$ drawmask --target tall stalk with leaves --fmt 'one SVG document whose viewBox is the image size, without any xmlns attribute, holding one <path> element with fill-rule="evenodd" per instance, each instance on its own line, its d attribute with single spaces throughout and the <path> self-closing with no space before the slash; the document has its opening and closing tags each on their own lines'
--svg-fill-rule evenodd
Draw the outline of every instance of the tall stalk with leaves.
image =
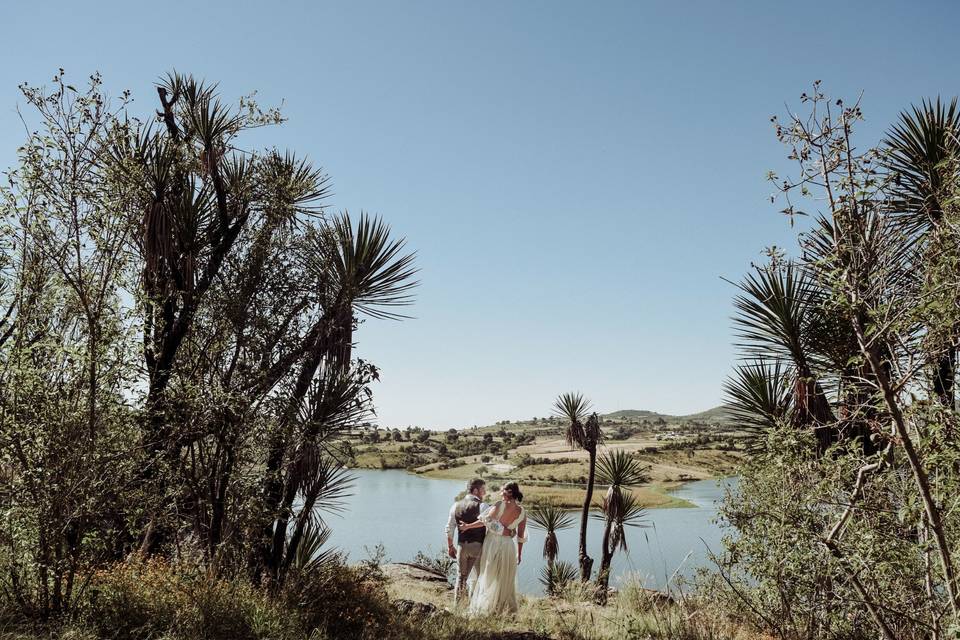
<svg viewBox="0 0 960 640">
<path fill-rule="evenodd" d="M 554 413 L 568 422 L 565 433 L 568 444 L 587 451 L 589 458 L 589 467 L 585 498 L 582 509 L 579 539 L 579 556 L 580 576 L 582 581 L 587 581 L 591 576 L 593 561 L 587 553 L 587 527 L 593 495 L 596 470 L 597 448 L 603 439 L 599 418 L 595 412 L 587 415 L 591 404 L 579 393 L 563 393 L 554 403 Z"/>
<path fill-rule="evenodd" d="M 546 565 L 542 575 L 542 581 L 549 596 L 556 594 L 562 583 L 561 577 L 555 569 L 556 559 L 559 552 L 559 544 L 556 533 L 572 526 L 574 522 L 573 516 L 566 510 L 554 504 L 544 503 L 533 506 L 528 512 L 528 516 L 532 525 L 544 531 L 544 539 L 543 556 L 546 560 Z"/>
<path fill-rule="evenodd" d="M 649 481 L 648 467 L 622 449 L 605 452 L 599 459 L 597 465 L 599 483 L 609 487 L 603 499 L 600 517 L 604 522 L 604 530 L 602 538 L 602 556 L 597 578 L 597 600 L 602 604 L 606 603 L 609 584 L 610 567 L 614 552 L 618 549 L 627 551 L 625 528 L 629 526 L 641 526 L 646 511 L 637 501 L 632 489 L 641 484 Z"/>
<path fill-rule="evenodd" d="M 352 336 L 361 314 L 376 318 L 395 319 L 403 318 L 396 308 L 410 304 L 415 281 L 414 254 L 404 252 L 405 241 L 391 238 L 390 228 L 379 219 L 362 215 L 355 227 L 347 213 L 335 219 L 327 231 L 313 236 L 313 251 L 306 256 L 307 268 L 325 283 L 326 302 L 314 328 L 314 341 L 300 364 L 290 394 L 285 398 L 277 426 L 269 442 L 263 488 L 264 521 L 262 556 L 265 568 L 276 578 L 282 567 L 287 529 L 294 503 L 302 488 L 302 468 L 314 449 L 335 457 L 334 440 L 345 430 L 357 424 L 371 413 L 368 385 L 378 374 L 375 367 L 361 360 L 351 364 Z"/>
</svg>

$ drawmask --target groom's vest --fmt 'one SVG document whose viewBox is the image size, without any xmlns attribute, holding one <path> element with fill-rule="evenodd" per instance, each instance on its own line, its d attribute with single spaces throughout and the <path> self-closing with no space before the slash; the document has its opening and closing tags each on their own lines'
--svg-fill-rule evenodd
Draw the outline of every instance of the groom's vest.
<svg viewBox="0 0 960 640">
<path fill-rule="evenodd" d="M 481 503 L 477 500 L 468 495 L 458 502 L 456 506 L 454 515 L 457 522 L 461 523 L 469 524 L 477 521 L 479 516 Z M 486 529 L 485 527 L 480 527 L 464 531 L 458 531 L 458 544 L 462 544 L 470 542 L 483 542 Z"/>
</svg>

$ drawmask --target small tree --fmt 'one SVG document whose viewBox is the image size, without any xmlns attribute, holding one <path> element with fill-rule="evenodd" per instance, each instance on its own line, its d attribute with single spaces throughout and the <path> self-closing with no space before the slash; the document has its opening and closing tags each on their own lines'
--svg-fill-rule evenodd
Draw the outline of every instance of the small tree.
<svg viewBox="0 0 960 640">
<path fill-rule="evenodd" d="M 555 560 L 559 552 L 559 545 L 556 532 L 571 527 L 574 522 L 573 516 L 567 511 L 551 503 L 538 504 L 529 510 L 528 516 L 532 525 L 544 531 L 545 535 L 543 550 L 543 556 L 547 562 L 546 576 L 553 576 Z M 547 586 L 547 594 L 553 594 L 555 584 L 551 581 Z"/>
<path fill-rule="evenodd" d="M 597 578 L 598 592 L 598 599 L 601 604 L 606 603 L 609 581 L 610 567 L 613 555 L 617 548 L 626 551 L 627 547 L 625 532 L 625 526 L 640 526 L 646 511 L 638 505 L 630 488 L 649 481 L 648 468 L 622 449 L 604 453 L 597 462 L 599 482 L 609 486 L 603 501 L 601 518 L 605 521 L 602 543 L 602 554 L 601 563 Z"/>
<path fill-rule="evenodd" d="M 555 401 L 554 410 L 556 415 L 567 420 L 568 424 L 565 435 L 568 444 L 585 450 L 589 456 L 589 473 L 581 516 L 581 524 L 579 540 L 579 554 L 580 576 L 582 581 L 587 581 L 591 575 L 593 560 L 588 556 L 586 548 L 587 524 L 593 494 L 596 466 L 597 446 L 603 440 L 598 415 L 594 412 L 587 417 L 590 402 L 580 393 L 564 393 Z"/>
</svg>

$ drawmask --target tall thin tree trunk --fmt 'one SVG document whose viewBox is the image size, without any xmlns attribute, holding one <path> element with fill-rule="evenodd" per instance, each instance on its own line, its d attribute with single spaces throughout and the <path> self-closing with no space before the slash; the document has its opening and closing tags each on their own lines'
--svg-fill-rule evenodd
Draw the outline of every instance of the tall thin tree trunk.
<svg viewBox="0 0 960 640">
<path fill-rule="evenodd" d="M 854 326 L 861 351 L 873 370 L 878 385 L 888 409 L 901 445 L 910 466 L 924 510 L 927 524 L 934 538 L 944 577 L 946 589 L 954 619 L 960 617 L 960 598 L 951 547 L 948 542 L 941 511 L 934 498 L 927 473 L 919 454 L 915 448 L 899 403 L 892 388 L 884 366 L 878 358 L 874 349 L 866 339 L 863 325 L 857 317 Z"/>
<path fill-rule="evenodd" d="M 579 555 L 580 573 L 581 581 L 585 582 L 589 580 L 592 570 L 593 561 L 587 554 L 587 524 L 589 516 L 589 512 L 592 501 L 595 476 L 596 454 L 596 448 L 594 445 L 589 451 L 589 474 L 586 494 L 582 510 L 582 514 L 579 541 Z"/>
<path fill-rule="evenodd" d="M 610 567 L 613 553 L 610 544 L 610 538 L 612 526 L 612 522 L 608 514 L 605 525 L 602 542 L 602 551 L 601 564 L 598 572 L 597 583 L 598 587 L 597 594 L 597 600 L 599 604 L 606 604 L 609 579 Z"/>
</svg>

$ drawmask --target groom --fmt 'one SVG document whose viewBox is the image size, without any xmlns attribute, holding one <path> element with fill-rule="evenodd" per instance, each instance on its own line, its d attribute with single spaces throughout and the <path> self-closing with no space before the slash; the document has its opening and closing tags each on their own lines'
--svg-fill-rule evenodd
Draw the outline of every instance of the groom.
<svg viewBox="0 0 960 640">
<path fill-rule="evenodd" d="M 466 594 L 466 584 L 469 575 L 473 570 L 475 577 L 479 576 L 481 555 L 486 528 L 480 527 L 461 532 L 458 527 L 460 523 L 469 524 L 477 521 L 482 514 L 492 506 L 481 502 L 486 493 L 484 479 L 476 478 L 467 483 L 467 493 L 462 500 L 456 502 L 452 505 L 445 530 L 447 541 L 448 555 L 457 560 L 458 573 L 454 593 L 454 604 L 458 604 L 461 597 Z M 454 546 L 454 533 L 457 537 L 457 547 Z"/>
<path fill-rule="evenodd" d="M 471 571 L 479 576 L 479 564 L 486 528 L 475 528 L 460 533 L 458 527 L 459 523 L 468 524 L 477 521 L 482 512 L 490 506 L 481 502 L 485 494 L 485 480 L 477 478 L 468 482 L 466 495 L 459 501 L 454 503 L 451 508 L 445 530 L 447 539 L 448 556 L 457 560 L 458 571 L 454 594 L 454 605 L 458 604 L 462 595 L 466 593 L 467 579 Z M 457 545 L 455 548 L 453 535 L 456 534 Z"/>
</svg>

